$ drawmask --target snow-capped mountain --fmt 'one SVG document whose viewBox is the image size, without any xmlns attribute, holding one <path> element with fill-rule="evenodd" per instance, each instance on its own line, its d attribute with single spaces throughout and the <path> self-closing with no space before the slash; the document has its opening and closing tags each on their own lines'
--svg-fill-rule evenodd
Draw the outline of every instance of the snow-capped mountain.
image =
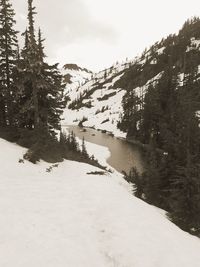
<svg viewBox="0 0 200 267">
<path fill-rule="evenodd" d="M 79 66 L 76 64 L 65 64 L 62 69 L 61 71 L 64 77 L 64 80 L 66 84 L 66 93 L 69 93 L 70 91 L 75 89 L 81 86 L 86 82 L 92 78 L 93 72 L 85 68 L 83 68 Z"/>
</svg>

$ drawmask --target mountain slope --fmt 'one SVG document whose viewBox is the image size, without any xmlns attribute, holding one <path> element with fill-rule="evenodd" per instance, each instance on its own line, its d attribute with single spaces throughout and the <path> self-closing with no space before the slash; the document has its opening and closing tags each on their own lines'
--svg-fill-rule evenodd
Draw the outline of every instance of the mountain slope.
<svg viewBox="0 0 200 267">
<path fill-rule="evenodd" d="M 82 68 L 76 64 L 65 64 L 61 70 L 62 73 L 64 77 L 64 81 L 66 84 L 66 88 L 65 93 L 71 93 L 69 92 L 78 88 L 78 87 L 82 85 L 89 80 L 90 80 L 93 74 L 92 71 L 89 70 L 85 68 Z"/>
<path fill-rule="evenodd" d="M 125 136 L 129 129 L 132 122 L 127 117 L 132 106 L 130 95 L 132 91 L 140 99 L 140 109 L 148 88 L 156 85 L 163 79 L 163 75 L 169 70 L 168 66 L 171 66 L 173 76 L 176 77 L 179 86 L 183 86 L 183 81 L 188 72 L 189 63 L 194 60 L 187 57 L 187 63 L 185 55 L 196 52 L 195 66 L 199 71 L 200 61 L 199 53 L 200 43 L 200 26 L 199 19 L 195 18 L 187 21 L 183 27 L 177 35 L 171 35 L 161 41 L 154 44 L 150 49 L 146 49 L 143 54 L 132 61 L 128 61 L 124 63 L 114 65 L 110 68 L 99 73 L 83 86 L 78 87 L 76 92 L 72 89 L 71 96 L 71 101 L 69 107 L 64 116 L 66 124 L 77 123 L 84 118 L 85 122 L 82 125 L 89 126 L 93 126 L 98 129 L 103 129 L 114 132 L 117 135 Z M 125 132 L 124 134 L 117 129 L 118 123 L 121 130 Z M 126 102 L 127 98 L 131 101 Z"/>
<path fill-rule="evenodd" d="M 190 81 L 187 79 L 191 79 L 191 86 L 198 86 L 200 61 L 200 21 L 197 17 L 192 19 L 187 21 L 177 35 L 171 35 L 161 41 L 153 45 L 149 50 L 144 52 L 139 61 L 131 67 L 119 81 L 114 85 L 117 87 L 124 88 L 127 92 L 123 100 L 123 117 L 121 123 L 120 128 L 128 132 L 128 135 L 136 135 L 134 128 L 140 129 L 141 122 L 139 117 L 133 124 L 133 112 L 130 112 L 131 109 L 134 110 L 134 103 L 133 99 L 134 95 L 138 97 L 139 110 L 144 111 L 146 93 L 153 89 L 159 91 L 165 91 L 166 98 L 170 96 L 167 93 L 168 88 L 174 88 L 181 93 L 182 88 Z M 142 142 L 148 142 L 147 138 L 146 140 L 142 140 Z M 166 111 L 166 113 L 170 111 Z"/>
<path fill-rule="evenodd" d="M 120 128 L 127 132 L 127 138 L 147 145 L 150 149 L 148 156 L 148 167 L 146 172 L 142 178 L 142 190 L 140 178 L 136 183 L 139 188 L 138 192 L 139 196 L 149 203 L 155 205 L 168 211 L 173 221 L 183 229 L 198 236 L 200 235 L 200 193 L 199 189 L 200 185 L 200 161 L 199 157 L 200 153 L 200 120 L 199 116 L 200 106 L 200 22 L 200 18 L 193 18 L 185 23 L 182 29 L 176 35 L 172 35 L 151 47 L 149 51 L 145 51 L 143 58 L 143 62 L 132 66 L 115 86 L 117 87 L 126 88 L 127 92 L 123 99 L 123 117 L 119 124 Z"/>
<path fill-rule="evenodd" d="M 68 95 L 71 100 L 68 107 L 65 111 L 64 117 L 65 121 L 64 124 L 71 124 L 78 123 L 84 119 L 83 125 L 91 127 L 95 127 L 97 129 L 101 129 L 106 130 L 110 132 L 114 131 L 116 135 L 123 136 L 126 135 L 117 129 L 117 124 L 121 116 L 122 112 L 122 107 L 121 103 L 126 91 L 119 88 L 114 88 L 114 84 L 123 76 L 125 71 L 129 68 L 132 63 L 130 62 L 126 62 L 124 63 L 118 63 L 114 65 L 110 68 L 93 75 L 91 79 L 83 85 L 78 87 L 76 90 L 71 89 Z"/>
<path fill-rule="evenodd" d="M 182 231 L 166 219 L 162 212 L 138 199 L 132 196 L 129 185 L 120 177 L 116 174 L 100 176 L 96 175 L 87 175 L 86 172 L 98 170 L 91 166 L 75 162 L 65 161 L 48 174 L 45 169 L 50 165 L 43 162 L 36 165 L 26 162 L 21 164 L 17 162 L 22 156 L 26 149 L 0 139 L 0 175 L 1 179 L 0 194 L 0 234 L 1 238 L 0 247 L 0 265 L 6 267 L 34 267 L 38 266 L 53 267 L 61 267 L 65 266 L 76 267 L 88 267 L 92 266 L 103 267 L 109 267 L 113 266 L 120 267 L 153 267 L 157 266 L 162 267 L 198 267 L 200 260 L 200 240 Z M 93 151 L 98 151 L 99 147 L 93 145 Z"/>
</svg>

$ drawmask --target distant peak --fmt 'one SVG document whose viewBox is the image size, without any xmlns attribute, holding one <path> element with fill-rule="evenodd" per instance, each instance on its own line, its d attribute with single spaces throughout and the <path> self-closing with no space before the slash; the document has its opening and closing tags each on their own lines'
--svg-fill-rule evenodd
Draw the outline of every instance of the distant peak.
<svg viewBox="0 0 200 267">
<path fill-rule="evenodd" d="M 83 68 L 81 67 L 76 64 L 65 64 L 63 68 L 66 70 L 66 69 L 80 71 L 78 70 L 83 71 L 84 71 L 88 73 L 92 73 L 93 72 L 85 68 Z"/>
</svg>

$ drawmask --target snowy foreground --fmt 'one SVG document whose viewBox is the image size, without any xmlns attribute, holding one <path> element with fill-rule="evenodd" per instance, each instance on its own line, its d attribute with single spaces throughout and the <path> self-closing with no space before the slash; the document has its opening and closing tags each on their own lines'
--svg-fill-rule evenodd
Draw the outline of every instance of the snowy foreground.
<svg viewBox="0 0 200 267">
<path fill-rule="evenodd" d="M 67 161 L 59 164 L 58 168 L 54 168 L 49 174 L 45 170 L 51 165 L 43 162 L 35 166 L 28 162 L 18 163 L 19 158 L 22 158 L 25 149 L 0 139 L 0 265 L 4 267 L 116 267 L 200 267 L 200 240 L 182 231 L 166 219 L 162 212 L 132 196 L 130 186 L 116 173 L 102 176 L 94 175 L 87 175 L 87 172 L 96 171 L 94 167 L 84 164 Z M 94 144 L 92 149 L 99 150 Z"/>
</svg>

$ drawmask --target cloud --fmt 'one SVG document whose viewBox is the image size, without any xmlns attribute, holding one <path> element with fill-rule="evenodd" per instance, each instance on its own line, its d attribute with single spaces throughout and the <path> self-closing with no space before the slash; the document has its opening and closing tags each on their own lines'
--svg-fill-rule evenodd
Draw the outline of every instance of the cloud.
<svg viewBox="0 0 200 267">
<path fill-rule="evenodd" d="M 38 12 L 36 17 L 37 27 L 40 25 L 44 36 L 46 39 L 45 46 L 45 50 L 49 60 L 64 63 L 68 62 L 86 64 L 82 66 L 97 69 L 101 69 L 112 64 L 114 61 L 118 61 L 127 57 L 132 58 L 136 55 L 141 53 L 145 47 L 148 47 L 157 41 L 171 33 L 177 32 L 187 18 L 199 14 L 200 6 L 200 0 L 194 0 L 187 1 L 177 0 L 167 0 L 169 1 L 155 0 L 151 1 L 147 0 L 57 0 L 33 0 Z M 10 0 L 14 5 L 16 11 L 17 29 L 23 32 L 27 25 L 27 0 Z"/>
<path fill-rule="evenodd" d="M 77 42 L 92 39 L 99 39 L 105 42 L 112 42 L 116 40 L 116 33 L 112 28 L 107 26 L 97 21 L 89 12 L 87 7 L 82 0 L 41 0 L 35 0 L 34 2 L 36 9 L 38 13 L 36 19 L 41 27 L 44 34 L 50 43 L 55 44 L 64 44 Z M 26 27 L 26 21 L 25 19 L 27 6 L 25 0 L 13 0 L 13 3 L 16 10 L 17 21 L 21 31 L 21 29 Z"/>
<path fill-rule="evenodd" d="M 35 16 L 36 28 L 40 26 L 44 37 L 46 39 L 45 44 L 45 50 L 47 55 L 51 62 L 55 59 L 63 64 L 63 58 L 67 58 L 70 53 L 75 55 L 77 51 L 73 48 L 80 47 L 81 43 L 81 51 L 84 52 L 84 48 L 90 43 L 90 48 L 92 44 L 97 42 L 110 45 L 115 43 L 117 39 L 117 34 L 113 27 L 97 19 L 94 14 L 90 10 L 85 0 L 33 0 L 34 4 L 36 7 L 37 15 Z M 17 27 L 16 27 L 20 32 L 24 32 L 27 26 L 27 0 L 12 0 L 13 5 L 16 13 Z M 23 45 L 23 38 L 20 37 L 20 45 Z M 62 57 L 60 51 L 64 51 Z M 85 55 L 84 56 L 88 58 L 89 54 Z M 71 52 L 67 50 L 72 49 Z"/>
</svg>

